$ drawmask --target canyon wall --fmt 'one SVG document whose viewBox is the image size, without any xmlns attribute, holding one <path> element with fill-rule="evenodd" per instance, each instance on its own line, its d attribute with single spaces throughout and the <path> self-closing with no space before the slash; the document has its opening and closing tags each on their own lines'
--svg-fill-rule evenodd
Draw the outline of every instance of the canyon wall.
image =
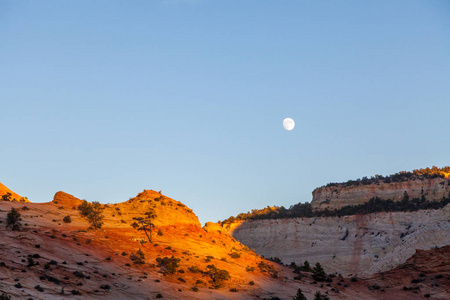
<svg viewBox="0 0 450 300">
<path fill-rule="evenodd" d="M 424 197 L 430 201 L 439 201 L 444 197 L 448 197 L 450 192 L 450 178 L 424 178 L 420 179 L 410 180 L 399 182 L 386 183 L 378 181 L 378 182 L 366 185 L 361 185 L 363 184 L 347 186 L 341 183 L 336 185 L 317 188 L 312 193 L 313 197 L 311 204 L 314 209 L 338 209 L 344 206 L 361 204 L 368 201 L 372 198 L 377 197 L 383 199 L 391 199 L 395 201 L 399 201 L 403 199 L 404 193 L 406 191 L 410 199 Z"/>
<path fill-rule="evenodd" d="M 341 217 L 301 218 L 239 221 L 224 226 L 233 236 L 237 240 L 265 256 L 266 258 L 277 257 L 287 264 L 294 262 L 301 265 L 306 260 L 312 265 L 317 262 L 321 263 L 327 273 L 339 272 L 345 276 L 366 275 L 389 270 L 404 262 L 419 249 L 425 250 L 450 244 L 450 204 L 439 210 L 424 210 L 413 212 L 376 213 L 367 215 L 357 215 Z"/>
</svg>

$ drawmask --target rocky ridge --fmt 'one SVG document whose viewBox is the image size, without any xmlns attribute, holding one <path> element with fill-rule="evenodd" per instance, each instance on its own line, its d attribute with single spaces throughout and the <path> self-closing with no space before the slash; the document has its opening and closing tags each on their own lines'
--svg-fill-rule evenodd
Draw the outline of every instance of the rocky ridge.
<svg viewBox="0 0 450 300">
<path fill-rule="evenodd" d="M 313 197 L 311 203 L 313 209 L 338 209 L 348 205 L 356 205 L 364 203 L 375 197 L 385 200 L 390 199 L 396 201 L 402 200 L 406 192 L 410 199 L 423 197 L 429 201 L 440 201 L 444 197 L 448 197 L 450 192 L 450 178 L 447 176 L 444 178 L 439 177 L 435 178 L 420 178 L 408 180 L 400 182 L 391 182 L 387 183 L 378 181 L 374 183 L 365 185 L 361 184 L 348 186 L 344 184 L 340 184 L 316 188 L 312 193 Z"/>
</svg>

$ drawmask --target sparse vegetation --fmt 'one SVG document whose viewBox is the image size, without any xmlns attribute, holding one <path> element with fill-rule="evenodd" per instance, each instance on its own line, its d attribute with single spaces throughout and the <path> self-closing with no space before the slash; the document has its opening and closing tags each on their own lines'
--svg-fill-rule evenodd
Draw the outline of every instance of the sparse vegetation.
<svg viewBox="0 0 450 300">
<path fill-rule="evenodd" d="M 258 269 L 259 268 L 261 272 L 265 273 L 266 272 L 273 278 L 278 278 L 278 272 L 273 265 L 269 264 L 264 261 L 262 259 L 258 265 Z"/>
<path fill-rule="evenodd" d="M 72 221 L 70 215 L 68 215 L 64 217 L 63 220 L 64 223 L 71 223 Z"/>
</svg>

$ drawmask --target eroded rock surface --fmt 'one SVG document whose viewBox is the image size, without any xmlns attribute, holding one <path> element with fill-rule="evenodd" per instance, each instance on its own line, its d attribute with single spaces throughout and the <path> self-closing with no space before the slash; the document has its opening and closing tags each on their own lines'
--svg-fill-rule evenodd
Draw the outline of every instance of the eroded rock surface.
<svg viewBox="0 0 450 300">
<path fill-rule="evenodd" d="M 234 238 L 268 258 L 273 257 L 278 257 L 285 263 L 295 262 L 300 265 L 306 260 L 312 264 L 319 261 L 328 273 L 339 272 L 345 275 L 355 274 L 362 275 L 373 274 L 391 269 L 404 262 L 415 253 L 416 249 L 428 249 L 450 245 L 450 204 L 439 210 L 424 210 L 413 212 L 398 212 L 348 216 L 343 217 L 301 218 L 243 221 L 233 223 L 226 226 Z"/>
</svg>

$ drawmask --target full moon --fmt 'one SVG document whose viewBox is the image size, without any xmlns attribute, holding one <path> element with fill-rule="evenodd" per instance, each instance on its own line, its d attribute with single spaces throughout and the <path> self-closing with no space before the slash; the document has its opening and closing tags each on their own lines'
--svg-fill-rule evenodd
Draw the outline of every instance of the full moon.
<svg viewBox="0 0 450 300">
<path fill-rule="evenodd" d="M 295 127 L 295 123 L 293 119 L 289 118 L 285 118 L 283 121 L 283 126 L 285 130 L 291 131 Z"/>
</svg>

